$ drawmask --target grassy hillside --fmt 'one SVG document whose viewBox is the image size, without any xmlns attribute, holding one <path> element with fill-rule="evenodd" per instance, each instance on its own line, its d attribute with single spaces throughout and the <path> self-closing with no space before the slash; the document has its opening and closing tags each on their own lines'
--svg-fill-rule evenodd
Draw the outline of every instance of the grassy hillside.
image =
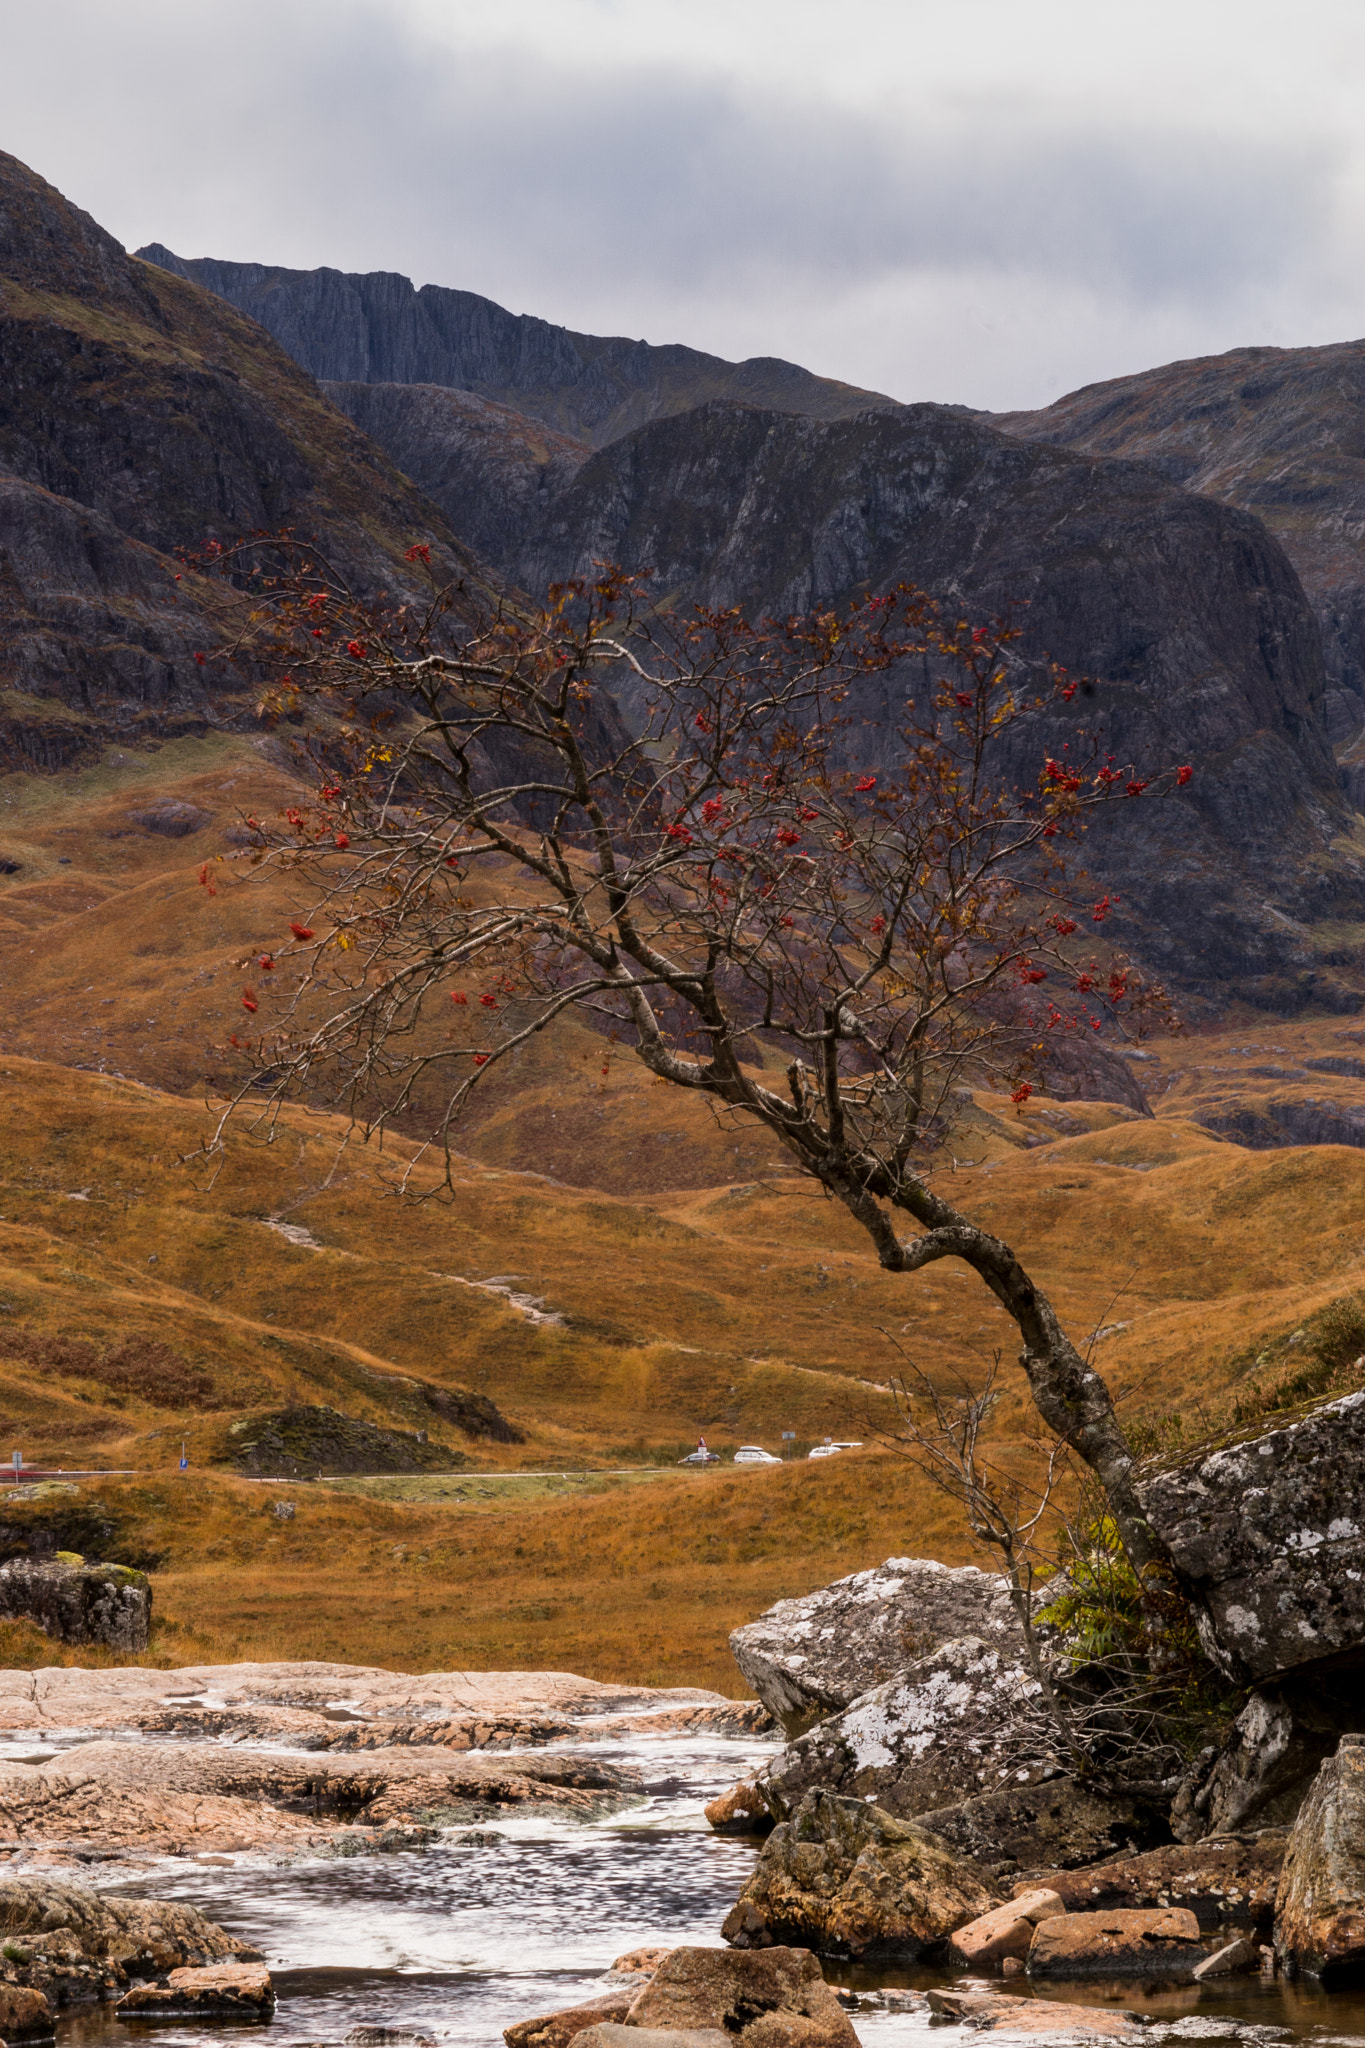
<svg viewBox="0 0 1365 2048">
<path fill-rule="evenodd" d="M 702 1429 L 715 1444 L 848 1435 L 876 1442 L 900 1343 L 931 1371 L 1013 1354 L 1013 1328 L 968 1272 L 944 1266 L 910 1280 L 883 1275 L 850 1222 L 765 1146 L 663 1088 L 576 1026 L 545 1039 L 469 1133 L 453 1199 L 400 1203 L 391 1182 L 409 1147 L 349 1145 L 334 1119 L 291 1115 L 268 1147 L 239 1128 L 216 1175 L 193 1158 L 212 1125 L 223 1035 L 239 1019 L 241 983 L 298 910 L 281 879 L 249 870 L 229 834 L 241 810 L 277 808 L 291 793 L 288 758 L 237 738 L 111 752 L 88 770 L 0 781 L 0 849 L 19 869 L 0 883 L 5 1025 L 0 1054 L 0 1387 L 16 1445 L 35 1463 L 133 1470 L 54 1500 L 102 1504 L 126 1553 L 158 1558 L 158 1658 L 311 1654 L 411 1665 L 554 1664 L 599 1676 L 735 1684 L 725 1634 L 760 1606 L 901 1550 L 956 1560 L 968 1554 L 950 1515 L 896 1457 L 875 1451 L 776 1470 L 679 1474 L 671 1463 Z M 1014 1243 L 1119 1390 L 1133 1413 L 1194 1434 L 1271 1388 L 1311 1384 L 1324 1313 L 1365 1285 L 1365 1151 L 1340 1145 L 1255 1151 L 1228 1143 L 1195 1119 L 1324 1103 L 1365 1110 L 1365 1080 L 1302 1061 L 1356 1066 L 1355 1027 L 1337 1018 L 1268 1027 L 1166 1041 L 1141 1066 L 1157 1116 L 1102 1105 L 976 1098 L 953 1137 L 955 1199 Z M 280 1489 L 236 1472 L 265 1415 L 323 1406 L 383 1428 L 426 1432 L 448 1479 L 290 1485 L 293 1521 L 269 1514 Z M 464 1435 L 439 1404 L 462 1389 L 490 1397 L 525 1439 L 506 1444 Z M 1026 1456 L 1033 1415 L 1009 1366 L 994 1428 Z M 201 822 L 176 840 L 137 821 L 167 802 L 191 804 Z M 43 1647 L 10 1632 L 10 1657 L 49 1655 Z"/>
</svg>

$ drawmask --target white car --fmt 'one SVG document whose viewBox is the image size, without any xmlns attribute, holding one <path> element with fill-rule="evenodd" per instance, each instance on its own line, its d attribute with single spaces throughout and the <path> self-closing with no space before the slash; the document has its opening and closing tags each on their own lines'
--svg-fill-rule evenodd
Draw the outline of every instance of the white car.
<svg viewBox="0 0 1365 2048">
<path fill-rule="evenodd" d="M 860 1442 L 827 1440 L 824 1444 L 815 1446 L 808 1454 L 809 1459 L 823 1459 L 834 1455 L 844 1450 L 863 1447 Z"/>
<path fill-rule="evenodd" d="M 737 1465 L 765 1465 L 782 1463 L 781 1459 L 756 1446 L 743 1446 L 736 1451 L 733 1462 Z"/>
</svg>

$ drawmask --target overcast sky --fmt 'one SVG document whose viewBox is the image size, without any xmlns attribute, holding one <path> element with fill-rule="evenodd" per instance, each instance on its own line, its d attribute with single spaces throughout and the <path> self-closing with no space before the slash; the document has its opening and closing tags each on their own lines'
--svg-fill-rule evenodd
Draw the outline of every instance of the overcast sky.
<svg viewBox="0 0 1365 2048">
<path fill-rule="evenodd" d="M 1365 332 L 1365 9 L 1352 0 L 947 0 L 234 0 L 0 0 L 0 140 L 132 247 L 155 238 L 184 255 L 401 272 L 592 331 L 685 342 L 732 357 L 770 353 L 896 396 L 998 408 L 1041 404 L 1078 385 L 1185 356 L 1252 344 L 1327 343 Z"/>
</svg>

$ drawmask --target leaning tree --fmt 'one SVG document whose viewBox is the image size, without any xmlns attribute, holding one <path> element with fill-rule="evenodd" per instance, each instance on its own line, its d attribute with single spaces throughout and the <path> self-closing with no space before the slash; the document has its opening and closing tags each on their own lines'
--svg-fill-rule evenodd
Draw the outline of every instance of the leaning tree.
<svg viewBox="0 0 1365 2048">
<path fill-rule="evenodd" d="M 1095 809 L 1155 796 L 1189 778 L 1188 767 L 1147 778 L 1103 755 L 1074 719 L 1075 681 L 1022 655 L 1012 623 L 970 627 L 906 586 L 841 611 L 753 624 L 740 611 L 652 607 L 645 582 L 614 570 L 552 587 L 545 607 L 465 582 L 368 601 L 315 549 L 284 536 L 214 552 L 225 593 L 222 658 L 266 677 L 261 715 L 289 724 L 316 791 L 277 821 L 252 820 L 258 857 L 306 875 L 316 905 L 243 993 L 242 1083 L 230 1106 L 268 1134 L 281 1105 L 298 1098 L 342 1108 L 367 1131 L 418 1130 L 445 1160 L 470 1095 L 565 1012 L 584 1017 L 659 1079 L 764 1129 L 865 1231 L 884 1270 L 910 1275 L 946 1257 L 968 1264 L 1018 1325 L 1021 1363 L 1041 1417 L 1095 1471 L 1139 1571 L 1161 1558 L 1132 1484 L 1132 1457 L 1106 1387 L 1008 1244 L 970 1219 L 937 1186 L 932 1168 L 973 1085 L 1027 1099 L 1051 1036 L 1127 1023 L 1158 996 L 1104 939 L 1109 897 L 1094 898 L 1067 858 Z M 893 729 L 874 730 L 862 716 L 872 678 L 903 707 Z"/>
</svg>

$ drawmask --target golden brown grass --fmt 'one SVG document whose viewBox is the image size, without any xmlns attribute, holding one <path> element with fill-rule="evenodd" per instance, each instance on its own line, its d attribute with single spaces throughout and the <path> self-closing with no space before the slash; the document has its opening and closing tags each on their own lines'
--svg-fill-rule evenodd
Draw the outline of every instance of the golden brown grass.
<svg viewBox="0 0 1365 2048">
<path fill-rule="evenodd" d="M 76 775 L 0 780 L 0 848 L 25 864 L 0 890 L 10 988 L 0 1094 L 0 1381 L 16 1444 L 52 1463 L 131 1463 L 147 1476 L 121 1495 L 169 1553 L 159 1584 L 159 1657 L 308 1654 L 410 1664 L 551 1663 L 597 1674 L 732 1682 L 725 1632 L 767 1602 L 904 1548 L 950 1559 L 964 1554 L 950 1516 L 891 1460 L 867 1457 L 775 1472 L 706 1474 L 574 1498 L 433 1506 L 299 1489 L 296 1521 L 278 1526 L 259 1514 L 268 1490 L 198 1469 L 231 1453 L 233 1420 L 294 1399 L 449 1437 L 484 1467 L 592 1468 L 676 1455 L 699 1428 L 721 1442 L 864 1434 L 886 1414 L 896 1341 L 933 1372 L 1013 1350 L 1013 1328 L 969 1273 L 945 1264 L 911 1281 L 884 1276 L 845 1214 L 786 1172 L 764 1139 L 728 1128 L 618 1055 L 601 1077 L 601 1040 L 572 1025 L 540 1041 L 470 1129 L 453 1202 L 404 1207 L 389 1192 L 386 1162 L 325 1118 L 289 1119 L 268 1149 L 235 1138 L 217 1181 L 180 1164 L 210 1127 L 195 1081 L 222 1068 L 212 1046 L 239 1020 L 244 964 L 299 912 L 282 880 L 225 860 L 212 897 L 197 878 L 239 810 L 276 808 L 292 790 L 285 760 L 236 737 L 120 756 Z M 1311 1073 L 1300 1081 L 1254 1070 L 1356 1048 L 1353 1026 L 1328 1018 L 1287 1023 L 1258 1019 L 1160 1044 L 1144 1072 L 1159 1114 L 1150 1122 L 1102 1105 L 978 1101 L 955 1137 L 954 1197 L 1015 1244 L 1080 1339 L 1103 1327 L 1094 1355 L 1134 1413 L 1218 1416 L 1246 1385 L 1294 1368 L 1296 1334 L 1332 1300 L 1360 1286 L 1365 1265 L 1365 1152 L 1329 1147 L 1254 1154 L 1213 1138 L 1190 1119 L 1218 1100 L 1303 1092 L 1365 1102 L 1365 1081 Z M 42 1370 L 5 1329 L 141 1356 L 162 1345 L 202 1387 L 184 1408 L 143 1400 L 131 1381 Z M 489 1393 L 528 1434 L 524 1447 L 469 1445 L 432 1419 L 421 1382 Z M 213 821 L 186 841 L 159 840 L 127 824 L 133 799 L 187 797 Z M 537 1328 L 476 1283 L 507 1274 L 565 1318 Z M 995 1424 L 1001 1443 L 1019 1443 L 1031 1425 L 1021 1380 L 1009 1366 Z M 269 1220 L 306 1226 L 321 1249 L 288 1244 Z M 197 1468 L 189 1483 L 169 1477 L 184 1438 Z"/>
</svg>

